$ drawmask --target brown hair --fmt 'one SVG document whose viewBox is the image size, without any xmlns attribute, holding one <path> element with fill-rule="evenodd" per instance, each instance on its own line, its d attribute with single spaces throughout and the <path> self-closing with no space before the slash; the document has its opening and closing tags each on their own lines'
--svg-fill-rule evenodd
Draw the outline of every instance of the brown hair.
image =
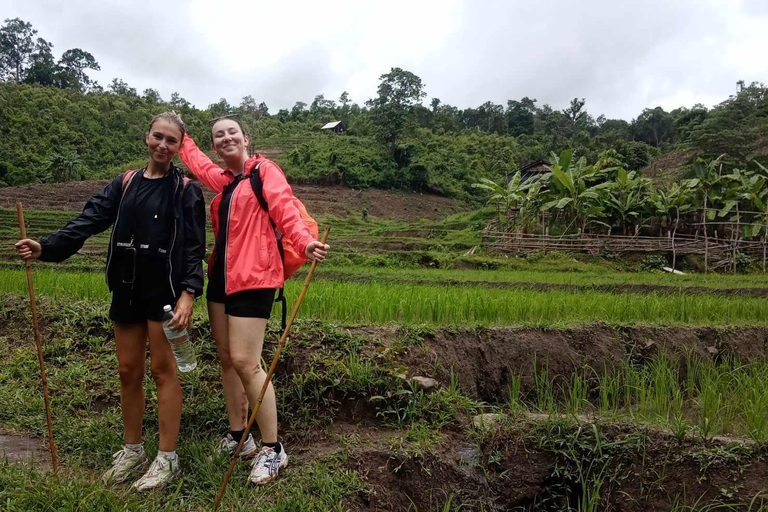
<svg viewBox="0 0 768 512">
<path fill-rule="evenodd" d="M 211 122 L 211 134 L 210 132 L 212 146 L 213 144 L 213 128 L 217 122 L 224 120 L 231 120 L 236 122 L 244 136 L 248 136 L 242 124 L 239 119 L 239 114 L 229 114 L 213 119 Z"/>
<path fill-rule="evenodd" d="M 166 111 L 154 116 L 149 124 L 148 131 L 150 133 L 155 122 L 159 119 L 163 119 L 176 125 L 180 130 L 182 134 L 182 141 L 186 134 L 186 130 L 185 125 L 181 117 L 174 111 Z"/>
</svg>

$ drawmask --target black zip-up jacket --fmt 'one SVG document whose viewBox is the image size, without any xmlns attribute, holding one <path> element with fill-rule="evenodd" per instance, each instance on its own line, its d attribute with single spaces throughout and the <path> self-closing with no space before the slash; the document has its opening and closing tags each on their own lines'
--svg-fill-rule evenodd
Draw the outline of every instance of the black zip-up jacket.
<svg viewBox="0 0 768 512">
<path fill-rule="evenodd" d="M 114 180 L 90 199 L 79 216 L 67 223 L 64 228 L 41 240 L 42 252 L 40 261 L 60 262 L 75 254 L 89 237 L 102 232 L 113 226 L 107 255 L 106 282 L 111 292 L 121 283 L 120 271 L 114 257 L 118 250 L 118 242 L 127 242 L 131 236 L 129 223 L 120 214 L 130 208 L 144 171 L 142 168 L 133 175 L 123 190 L 123 174 L 118 175 Z M 205 205 L 202 192 L 197 182 L 190 182 L 185 186 L 183 180 L 183 172 L 178 167 L 172 166 L 170 172 L 174 181 L 172 208 L 174 220 L 171 247 L 166 261 L 170 287 L 177 298 L 183 289 L 197 297 L 202 295 L 204 281 L 202 263 L 205 253 Z"/>
</svg>

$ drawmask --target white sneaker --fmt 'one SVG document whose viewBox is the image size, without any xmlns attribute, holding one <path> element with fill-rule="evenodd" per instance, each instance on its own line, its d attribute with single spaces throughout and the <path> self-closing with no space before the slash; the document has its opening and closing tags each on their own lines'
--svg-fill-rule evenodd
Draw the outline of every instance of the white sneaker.
<svg viewBox="0 0 768 512">
<path fill-rule="evenodd" d="M 121 483 L 127 480 L 143 465 L 147 462 L 147 458 L 143 449 L 139 452 L 124 447 L 124 448 L 112 455 L 113 460 L 112 467 L 103 474 L 102 479 L 104 483 Z"/>
<path fill-rule="evenodd" d="M 238 444 L 229 432 L 227 435 L 223 438 L 221 440 L 216 449 L 216 454 L 228 454 L 230 457 L 233 456 Z M 240 453 L 240 457 L 245 458 L 250 458 L 254 456 L 258 453 L 258 449 L 252 435 L 249 433 L 247 438 Z"/>
<path fill-rule="evenodd" d="M 146 473 L 132 485 L 132 488 L 138 491 L 145 491 L 154 490 L 162 487 L 176 477 L 180 470 L 178 460 L 172 462 L 162 455 L 158 455 L 154 460 Z"/>
<path fill-rule="evenodd" d="M 280 454 L 270 447 L 264 446 L 253 463 L 249 478 L 250 481 L 259 485 L 264 484 L 276 478 L 280 469 L 284 468 L 288 463 L 288 457 L 282 444 L 280 444 L 281 449 Z"/>
</svg>

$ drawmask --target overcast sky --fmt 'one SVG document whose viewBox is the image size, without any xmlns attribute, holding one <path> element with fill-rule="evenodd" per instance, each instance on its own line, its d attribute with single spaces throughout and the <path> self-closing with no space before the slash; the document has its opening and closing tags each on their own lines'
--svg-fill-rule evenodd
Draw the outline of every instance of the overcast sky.
<svg viewBox="0 0 768 512">
<path fill-rule="evenodd" d="M 735 92 L 737 80 L 768 82 L 768 0 L 464 0 L 368 2 L 364 0 L 291 1 L 203 0 L 0 0 L 0 19 L 19 17 L 31 23 L 40 36 L 53 43 L 55 56 L 76 46 L 92 53 L 103 70 L 89 73 L 104 86 L 118 76 L 140 92 L 152 86 L 167 100 L 174 90 L 201 109 L 223 97 L 237 105 L 245 94 L 267 103 L 272 114 L 301 100 L 309 104 L 317 93 L 334 100 L 346 89 L 358 104 L 375 95 L 379 75 L 399 66 L 421 76 L 429 96 L 462 108 L 477 106 L 489 100 L 506 105 L 507 100 L 528 96 L 564 109 L 572 97 L 585 97 L 590 114 L 632 119 L 646 107 L 673 108 L 701 103 L 711 107 Z"/>
</svg>

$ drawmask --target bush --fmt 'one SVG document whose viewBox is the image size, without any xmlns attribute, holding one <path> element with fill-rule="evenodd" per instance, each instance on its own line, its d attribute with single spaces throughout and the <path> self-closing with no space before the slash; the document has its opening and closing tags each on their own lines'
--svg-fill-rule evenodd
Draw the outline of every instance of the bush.
<svg viewBox="0 0 768 512">
<path fill-rule="evenodd" d="M 643 271 L 650 272 L 662 270 L 663 267 L 668 266 L 668 262 L 666 257 L 662 255 L 658 254 L 654 254 L 646 256 L 641 260 L 640 265 L 640 270 Z"/>
</svg>

